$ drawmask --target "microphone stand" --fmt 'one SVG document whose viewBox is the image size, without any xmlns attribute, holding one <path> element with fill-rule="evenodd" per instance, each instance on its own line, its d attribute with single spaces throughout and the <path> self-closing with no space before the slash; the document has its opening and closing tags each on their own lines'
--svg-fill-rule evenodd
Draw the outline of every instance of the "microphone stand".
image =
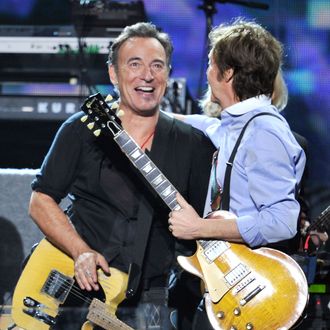
<svg viewBox="0 0 330 330">
<path fill-rule="evenodd" d="M 205 12 L 206 20 L 206 31 L 205 42 L 203 52 L 201 71 L 200 75 L 198 91 L 198 98 L 202 97 L 202 89 L 203 79 L 205 71 L 205 66 L 208 52 L 209 48 L 208 40 L 208 36 L 212 29 L 213 25 L 213 16 L 217 13 L 216 4 L 217 2 L 222 4 L 226 3 L 230 3 L 263 10 L 268 10 L 269 6 L 268 4 L 251 1 L 235 0 L 203 0 L 203 4 L 199 5 L 197 8 L 202 10 Z"/>
</svg>

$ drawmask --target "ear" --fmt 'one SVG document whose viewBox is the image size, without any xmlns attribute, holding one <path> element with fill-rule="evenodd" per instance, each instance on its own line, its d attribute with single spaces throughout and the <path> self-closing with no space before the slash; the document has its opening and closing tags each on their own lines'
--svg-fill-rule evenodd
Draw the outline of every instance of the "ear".
<svg viewBox="0 0 330 330">
<path fill-rule="evenodd" d="M 231 68 L 227 70 L 224 73 L 224 79 L 227 83 L 228 82 L 233 78 L 234 70 Z"/>
<path fill-rule="evenodd" d="M 113 65 L 109 65 L 108 70 L 109 75 L 111 83 L 114 85 L 117 85 L 118 83 L 118 81 L 116 71 Z"/>
</svg>

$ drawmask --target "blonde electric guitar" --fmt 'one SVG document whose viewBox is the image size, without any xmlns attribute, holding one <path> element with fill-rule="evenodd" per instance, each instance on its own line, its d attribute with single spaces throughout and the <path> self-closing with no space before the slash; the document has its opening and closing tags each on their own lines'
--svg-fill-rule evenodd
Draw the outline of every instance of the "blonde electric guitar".
<svg viewBox="0 0 330 330">
<path fill-rule="evenodd" d="M 191 257 L 178 256 L 178 262 L 184 269 L 201 278 L 207 289 L 205 297 L 208 317 L 214 329 L 233 330 L 263 330 L 288 329 L 293 326 L 300 317 L 306 305 L 308 298 L 308 286 L 304 273 L 296 262 L 290 257 L 274 249 L 264 248 L 253 250 L 242 244 L 232 244 L 225 241 L 206 241 L 199 240 L 197 244 L 197 252 Z M 179 210 L 180 206 L 176 199 L 177 191 L 147 155 L 141 149 L 133 139 L 121 128 L 121 122 L 115 112 L 119 108 L 115 102 L 110 107 L 100 94 L 96 94 L 89 97 L 81 108 L 87 114 L 82 119 L 93 132 L 97 136 L 102 133 L 110 135 L 135 167 L 139 170 L 146 180 L 171 210 Z"/>
<path fill-rule="evenodd" d="M 92 297 L 85 291 L 80 290 L 74 283 L 74 264 L 72 259 L 54 246 L 48 240 L 43 239 L 38 245 L 30 257 L 23 271 L 15 288 L 12 306 L 12 318 L 18 327 L 27 330 L 45 330 L 50 329 L 56 324 L 57 320 L 61 313 L 61 307 L 65 302 L 69 295 L 86 303 L 88 307 L 87 320 L 81 327 L 82 330 L 92 330 L 96 324 L 107 330 L 134 330 L 118 319 L 115 314 L 118 305 L 125 297 L 125 291 L 127 286 L 128 275 L 114 268 L 110 268 L 111 277 L 106 276 L 100 269 L 98 272 L 98 281 L 105 294 L 104 301 Z"/>
<path fill-rule="evenodd" d="M 199 241 L 197 251 L 192 257 L 178 257 L 178 262 L 184 269 L 201 278 L 206 286 L 205 303 L 208 318 L 214 329 L 233 330 L 237 329 L 258 330 L 280 330 L 289 329 L 297 322 L 304 310 L 308 299 L 308 285 L 303 271 L 291 257 L 277 250 L 268 248 L 261 248 L 253 250 L 242 244 L 234 244 L 223 241 Z"/>
</svg>

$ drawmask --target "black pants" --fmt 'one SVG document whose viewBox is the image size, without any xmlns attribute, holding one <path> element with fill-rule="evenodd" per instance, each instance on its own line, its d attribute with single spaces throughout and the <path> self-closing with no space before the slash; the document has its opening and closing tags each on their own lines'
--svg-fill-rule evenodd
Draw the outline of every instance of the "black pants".
<svg viewBox="0 0 330 330">
<path fill-rule="evenodd" d="M 134 297 L 129 300 L 124 301 L 117 312 L 119 318 L 134 328 L 141 329 L 148 329 L 144 324 L 149 321 L 154 322 L 156 317 L 160 317 L 160 321 L 162 325 L 161 330 L 191 330 L 195 313 L 202 297 L 200 287 L 200 281 L 197 277 L 185 272 L 183 272 L 174 282 L 170 281 L 172 285 L 168 285 L 169 289 L 153 285 L 163 283 L 156 281 L 142 286 L 142 292 L 140 292 Z M 157 328 L 149 326 L 153 329 Z M 138 325 L 133 326 L 134 323 Z"/>
<path fill-rule="evenodd" d="M 194 317 L 192 328 L 192 330 L 202 330 L 200 329 L 207 330 L 213 330 L 213 328 L 210 323 L 206 312 L 204 303 L 204 299 L 203 299 L 198 307 Z"/>
<path fill-rule="evenodd" d="M 158 330 L 177 330 L 177 311 L 173 308 L 169 307 L 168 302 L 168 289 L 164 287 L 150 287 L 142 291 L 138 300 L 136 301 L 126 301 L 117 309 L 117 316 L 125 323 L 137 330 L 145 330 L 149 329 Z"/>
</svg>

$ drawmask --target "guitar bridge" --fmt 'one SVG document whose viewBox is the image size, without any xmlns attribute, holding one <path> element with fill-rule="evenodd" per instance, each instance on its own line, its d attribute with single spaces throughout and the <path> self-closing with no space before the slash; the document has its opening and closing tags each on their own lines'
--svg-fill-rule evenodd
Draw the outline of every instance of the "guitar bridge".
<svg viewBox="0 0 330 330">
<path fill-rule="evenodd" d="M 258 286 L 242 299 L 240 301 L 240 305 L 243 306 L 245 305 L 251 300 L 267 286 L 264 285 L 260 285 Z"/>
<path fill-rule="evenodd" d="M 52 270 L 49 274 L 47 279 L 42 288 L 41 291 L 42 292 L 54 298 L 60 302 L 61 303 L 63 303 L 66 299 L 72 287 L 74 282 L 73 278 L 70 277 L 63 274 L 56 270 Z"/>
<path fill-rule="evenodd" d="M 23 301 L 24 306 L 28 307 L 27 308 L 23 308 L 23 312 L 28 315 L 41 321 L 50 326 L 54 326 L 56 323 L 56 319 L 42 311 L 46 306 L 42 304 L 34 299 L 30 297 L 25 297 Z"/>
</svg>

